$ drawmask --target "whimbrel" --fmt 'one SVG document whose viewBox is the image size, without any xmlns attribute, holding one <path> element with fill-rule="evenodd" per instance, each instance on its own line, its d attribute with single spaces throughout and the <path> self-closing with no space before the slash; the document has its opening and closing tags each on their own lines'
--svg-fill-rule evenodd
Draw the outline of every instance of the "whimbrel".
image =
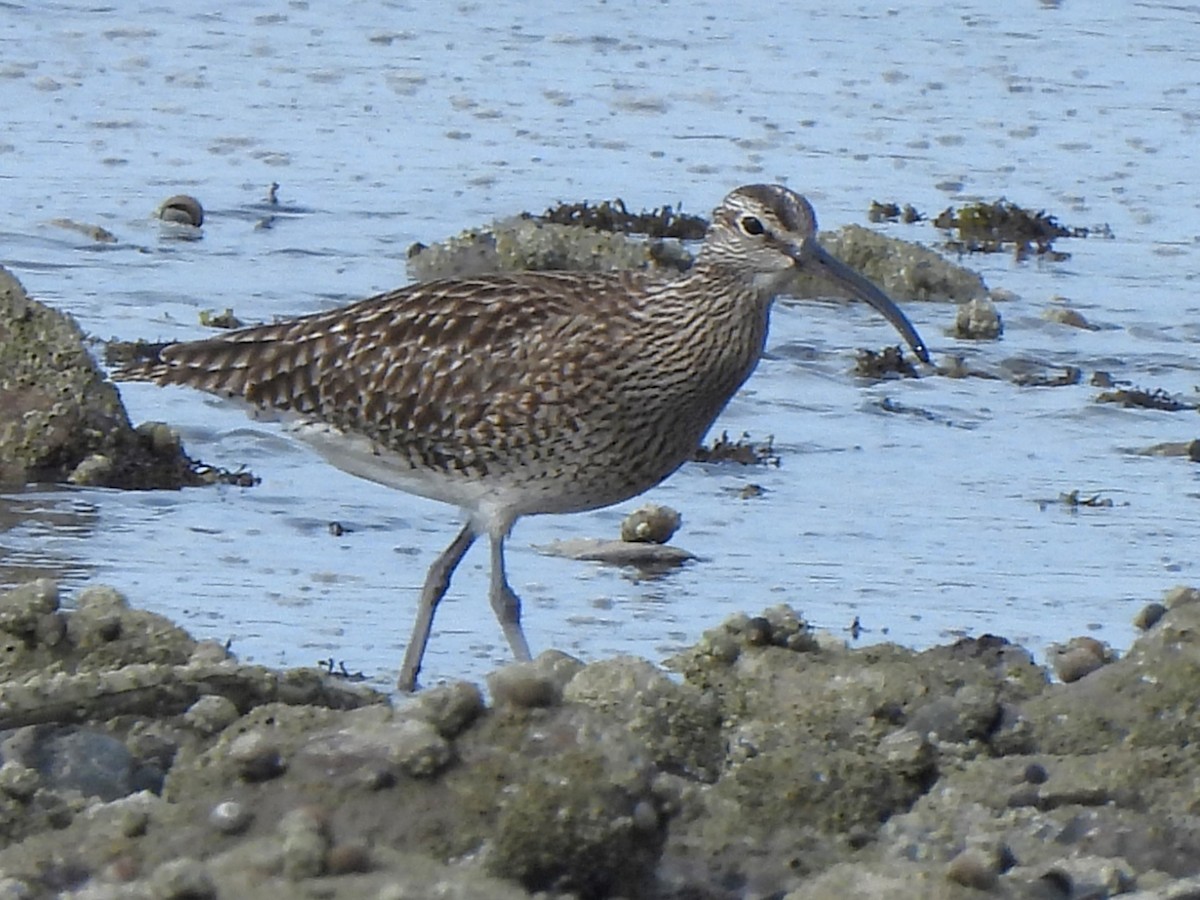
<svg viewBox="0 0 1200 900">
<path fill-rule="evenodd" d="M 491 553 L 489 600 L 516 658 L 531 658 L 520 622 L 520 601 L 505 575 L 504 543 L 518 517 L 591 510 L 632 498 L 664 480 L 692 455 L 716 417 L 755 368 L 765 343 L 771 304 L 797 269 L 821 274 L 880 311 L 924 362 L 928 349 L 900 309 L 873 284 L 829 255 L 816 241 L 816 217 L 807 199 L 780 185 L 747 185 L 732 191 L 717 208 L 692 269 L 672 281 L 641 273 L 527 273 L 432 281 L 403 287 L 335 310 L 165 346 L 154 360 L 127 365 L 116 378 L 185 385 L 298 417 L 297 432 L 334 465 L 355 475 L 462 508 L 466 522 L 428 571 L 398 681 L 400 690 L 414 690 L 435 612 L 455 569 L 478 536 L 488 535 Z"/>
</svg>

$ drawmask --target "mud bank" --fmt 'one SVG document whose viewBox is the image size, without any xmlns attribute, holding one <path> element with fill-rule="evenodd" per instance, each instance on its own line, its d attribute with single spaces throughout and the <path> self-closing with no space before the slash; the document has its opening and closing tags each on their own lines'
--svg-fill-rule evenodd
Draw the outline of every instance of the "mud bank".
<svg viewBox="0 0 1200 900">
<path fill-rule="evenodd" d="M 3 679 L 0 683 L 0 897 L 350 898 L 575 896 L 649 898 L 1041 897 L 1180 896 L 1200 869 L 1195 700 L 1200 694 L 1200 591 L 1176 588 L 1164 600 L 1165 609 L 1126 655 L 1068 684 L 1057 683 L 1022 648 L 989 636 L 917 652 L 887 644 L 852 651 L 836 638 L 815 634 L 786 606 L 728 620 L 668 663 L 674 674 L 631 656 L 584 663 L 556 652 L 493 672 L 486 687 L 454 681 L 394 700 L 316 670 L 278 671 L 240 664 L 215 643 L 197 643 L 167 619 L 132 608 L 112 588 L 89 587 L 65 604 L 53 584 L 40 580 L 0 597 Z"/>
</svg>

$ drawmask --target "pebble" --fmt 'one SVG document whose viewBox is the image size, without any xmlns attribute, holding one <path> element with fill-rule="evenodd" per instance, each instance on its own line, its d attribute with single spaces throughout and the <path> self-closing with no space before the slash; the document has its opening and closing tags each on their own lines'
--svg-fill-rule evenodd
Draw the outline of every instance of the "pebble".
<svg viewBox="0 0 1200 900">
<path fill-rule="evenodd" d="M 497 707 L 530 708 L 543 708 L 555 706 L 561 701 L 562 690 L 555 680 L 534 661 L 510 663 L 488 674 L 486 679 L 493 702 Z"/>
<path fill-rule="evenodd" d="M 279 749 L 275 742 L 262 732 L 252 731 L 238 736 L 232 742 L 229 748 L 229 756 L 236 763 L 240 777 L 247 782 L 260 782 L 272 779 L 283 773 L 286 767 Z"/>
<path fill-rule="evenodd" d="M 1048 780 L 1049 775 L 1045 767 L 1037 763 L 1030 763 L 1025 768 L 1023 774 L 1023 780 L 1029 784 L 1043 784 Z"/>
<path fill-rule="evenodd" d="M 209 813 L 209 823 L 216 830 L 224 834 L 231 835 L 239 834 L 245 831 L 253 820 L 253 814 L 241 803 L 232 799 L 216 804 Z"/>
<path fill-rule="evenodd" d="M 196 227 L 200 227 L 204 220 L 204 210 L 199 200 L 192 196 L 180 194 L 172 196 L 163 201 L 156 210 L 155 217 L 165 222 Z"/>
<path fill-rule="evenodd" d="M 337 875 L 363 873 L 370 871 L 372 867 L 369 849 L 364 844 L 356 843 L 345 843 L 335 845 L 329 849 L 326 858 L 326 870 L 329 875 Z"/>
<path fill-rule="evenodd" d="M 413 777 L 429 777 L 441 771 L 453 758 L 452 748 L 448 741 L 440 735 L 432 724 L 422 719 L 410 718 L 398 722 L 390 733 L 391 745 L 388 751 L 388 760 L 404 772 Z"/>
<path fill-rule="evenodd" d="M 187 858 L 165 862 L 157 867 L 150 877 L 153 895 L 161 900 L 210 900 L 217 897 L 216 888 L 205 866 L 199 861 Z"/>
<path fill-rule="evenodd" d="M 1042 318 L 1047 321 L 1085 330 L 1098 330 L 1096 326 L 1089 323 L 1083 315 L 1077 311 L 1068 307 L 1057 306 L 1044 309 L 1042 313 Z"/>
<path fill-rule="evenodd" d="M 1166 612 L 1167 608 L 1163 603 L 1155 602 L 1151 602 L 1143 607 L 1133 619 L 1133 625 L 1140 630 L 1144 631 L 1148 630 L 1158 623 Z"/>
<path fill-rule="evenodd" d="M 953 332 L 954 336 L 967 339 L 980 340 L 997 339 L 1003 332 L 1002 320 L 994 302 L 985 298 L 975 298 L 958 307 Z"/>
<path fill-rule="evenodd" d="M 422 691 L 413 702 L 412 711 L 418 717 L 430 723 L 443 738 L 452 739 L 461 733 L 481 715 L 485 708 L 483 696 L 477 685 L 466 681 L 455 681 Z"/>
<path fill-rule="evenodd" d="M 1005 848 L 1000 852 L 979 847 L 968 847 L 955 856 L 947 865 L 945 874 L 948 879 L 964 886 L 983 891 L 991 889 L 997 885 L 1000 875 L 1004 869 Z"/>
<path fill-rule="evenodd" d="M 235 704 L 226 697 L 210 694 L 199 698 L 184 713 L 184 722 L 202 735 L 213 735 L 223 730 L 239 718 L 240 713 Z"/>
<path fill-rule="evenodd" d="M 621 524 L 620 534 L 623 541 L 630 542 L 664 544 L 674 535 L 681 525 L 681 516 L 679 512 L 669 507 L 655 504 L 645 504 L 624 518 Z"/>
<path fill-rule="evenodd" d="M 28 802 L 42 784 L 41 775 L 34 769 L 10 760 L 0 766 L 0 791 L 12 798 L 22 802 Z"/>
<path fill-rule="evenodd" d="M 645 800 L 641 800 L 635 805 L 632 815 L 632 820 L 634 827 L 641 831 L 652 833 L 658 830 L 660 822 L 658 813 L 653 804 Z"/>
<path fill-rule="evenodd" d="M 329 849 L 328 823 L 322 810 L 312 807 L 302 807 L 286 813 L 279 823 L 278 832 L 282 838 L 283 873 L 290 879 L 299 880 L 319 875 L 324 871 L 326 856 Z"/>
<path fill-rule="evenodd" d="M 4 602 L 0 607 L 0 629 L 16 635 L 33 634 L 36 630 L 38 621 L 45 615 L 57 612 L 59 608 L 59 596 L 56 583 L 48 579 L 38 579 L 30 583 L 16 588 L 4 594 Z"/>
<path fill-rule="evenodd" d="M 1106 645 L 1094 638 L 1083 636 L 1070 639 L 1065 646 L 1052 647 L 1052 657 L 1055 673 L 1063 683 L 1071 683 L 1077 681 L 1111 661 L 1111 654 Z"/>
<path fill-rule="evenodd" d="M 1180 585 L 1168 590 L 1164 596 L 1163 602 L 1167 609 L 1174 609 L 1182 605 L 1200 602 L 1200 589 L 1183 585 Z"/>
</svg>

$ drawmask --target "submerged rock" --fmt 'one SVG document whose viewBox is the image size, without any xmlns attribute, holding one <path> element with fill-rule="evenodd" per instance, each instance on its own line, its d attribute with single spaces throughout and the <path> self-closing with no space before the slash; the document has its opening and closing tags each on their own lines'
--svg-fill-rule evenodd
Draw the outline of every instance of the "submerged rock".
<svg viewBox="0 0 1200 900">
<path fill-rule="evenodd" d="M 830 253 L 871 280 L 893 299 L 899 302 L 918 300 L 963 303 L 988 294 L 987 286 L 978 273 L 952 262 L 941 254 L 920 244 L 895 238 L 852 224 L 833 232 L 822 232 L 819 236 L 821 244 Z M 821 279 L 807 274 L 796 277 L 793 293 L 798 297 L 823 297 L 832 295 L 828 283 Z"/>
<path fill-rule="evenodd" d="M 646 268 L 668 279 L 689 268 L 693 259 L 683 243 L 676 240 L 648 240 L 577 224 L 558 224 L 531 218 L 518 217 L 467 231 L 432 245 L 417 244 L 410 248 L 407 266 L 409 276 L 418 281 L 449 277 L 466 277 L 497 272 L 564 270 L 603 272 Z M 821 232 L 820 241 L 830 253 L 868 277 L 897 301 L 938 300 L 962 303 L 988 295 L 987 286 L 978 274 L 954 263 L 937 252 L 919 244 L 891 237 L 854 224 L 833 232 Z M 838 289 L 822 278 L 802 273 L 795 278 L 788 293 L 798 298 L 839 296 Z"/>
</svg>

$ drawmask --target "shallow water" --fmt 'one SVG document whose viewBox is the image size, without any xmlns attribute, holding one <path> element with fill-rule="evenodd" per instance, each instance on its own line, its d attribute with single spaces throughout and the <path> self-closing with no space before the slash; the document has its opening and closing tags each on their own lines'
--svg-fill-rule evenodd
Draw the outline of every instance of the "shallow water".
<svg viewBox="0 0 1200 900">
<path fill-rule="evenodd" d="M 448 11 L 417 4 L 244 4 L 229 10 L 176 11 L 154 4 L 6 4 L 0 12 L 0 92 L 9 125 L 0 135 L 0 258 L 35 296 L 72 313 L 96 337 L 198 337 L 198 310 L 231 308 L 250 321 L 322 309 L 405 282 L 405 250 L 493 218 L 562 201 L 622 196 L 633 209 L 672 203 L 703 213 L 739 183 L 781 180 L 811 197 L 826 228 L 863 220 L 870 200 L 910 201 L 931 216 L 950 204 L 1003 196 L 1081 226 L 1111 225 L 1115 238 L 1061 241 L 1065 263 L 970 257 L 992 287 L 1008 290 L 1003 341 L 975 345 L 945 336 L 955 311 L 946 304 L 906 305 L 935 355 L 961 354 L 983 369 L 1026 361 L 1085 369 L 1083 385 L 1025 389 L 1006 382 L 938 377 L 870 385 L 850 376 L 854 350 L 896 341 L 889 327 L 865 309 L 818 302 L 777 307 L 766 360 L 715 428 L 776 439 L 780 469 L 689 466 L 645 497 L 683 510 L 686 525 L 676 540 L 703 559 L 667 576 L 642 580 L 623 570 L 548 558 L 530 548 L 561 537 L 610 536 L 635 501 L 597 513 L 521 521 L 510 543 L 509 574 L 525 601 L 529 641 L 592 657 L 623 651 L 659 659 L 732 612 L 788 601 L 821 626 L 841 630 L 859 616 L 868 640 L 891 638 L 916 646 L 987 630 L 1040 646 L 1086 631 L 1124 647 L 1135 609 L 1176 582 L 1197 582 L 1199 468 L 1182 460 L 1138 457 L 1130 449 L 1200 436 L 1196 415 L 1096 405 L 1092 371 L 1190 396 L 1200 380 L 1200 213 L 1193 189 L 1200 75 L 1200 14 L 1187 7 L 969 3 L 807 7 L 767 19 L 701 0 L 687 4 L 581 4 L 554 20 L 527 4 L 462 4 Z M 95 490 L 43 490 L 0 497 L 0 584 L 34 572 L 57 575 L 68 588 L 101 581 L 260 662 L 301 664 L 332 657 L 386 685 L 399 662 L 424 569 L 455 532 L 454 511 L 351 479 L 237 410 L 194 392 L 132 385 L 121 388 L 134 420 L 163 419 L 181 429 L 190 453 L 216 465 L 253 468 L 261 486 L 137 494 Z M 486 604 L 486 553 L 469 555 L 442 610 L 426 664 L 427 679 L 479 674 L 508 654 Z M 158 201 L 181 190 L 200 196 L 208 212 L 202 241 L 179 241 L 149 218 Z M 1102 329 L 1085 332 L 1041 320 L 1057 295 Z M 48 223 L 61 216 L 106 227 L 121 241 L 102 246 Z M 1070 510 L 1052 501 L 1071 489 L 1112 499 L 1112 508 Z M 888 233 L 932 243 L 941 238 L 929 225 L 892 226 Z M 271 181 L 281 183 L 279 211 L 261 203 Z M 735 497 L 749 480 L 767 489 L 759 500 Z M 883 399 L 921 414 L 884 412 Z M 351 529 L 333 538 L 332 519 Z"/>
</svg>

